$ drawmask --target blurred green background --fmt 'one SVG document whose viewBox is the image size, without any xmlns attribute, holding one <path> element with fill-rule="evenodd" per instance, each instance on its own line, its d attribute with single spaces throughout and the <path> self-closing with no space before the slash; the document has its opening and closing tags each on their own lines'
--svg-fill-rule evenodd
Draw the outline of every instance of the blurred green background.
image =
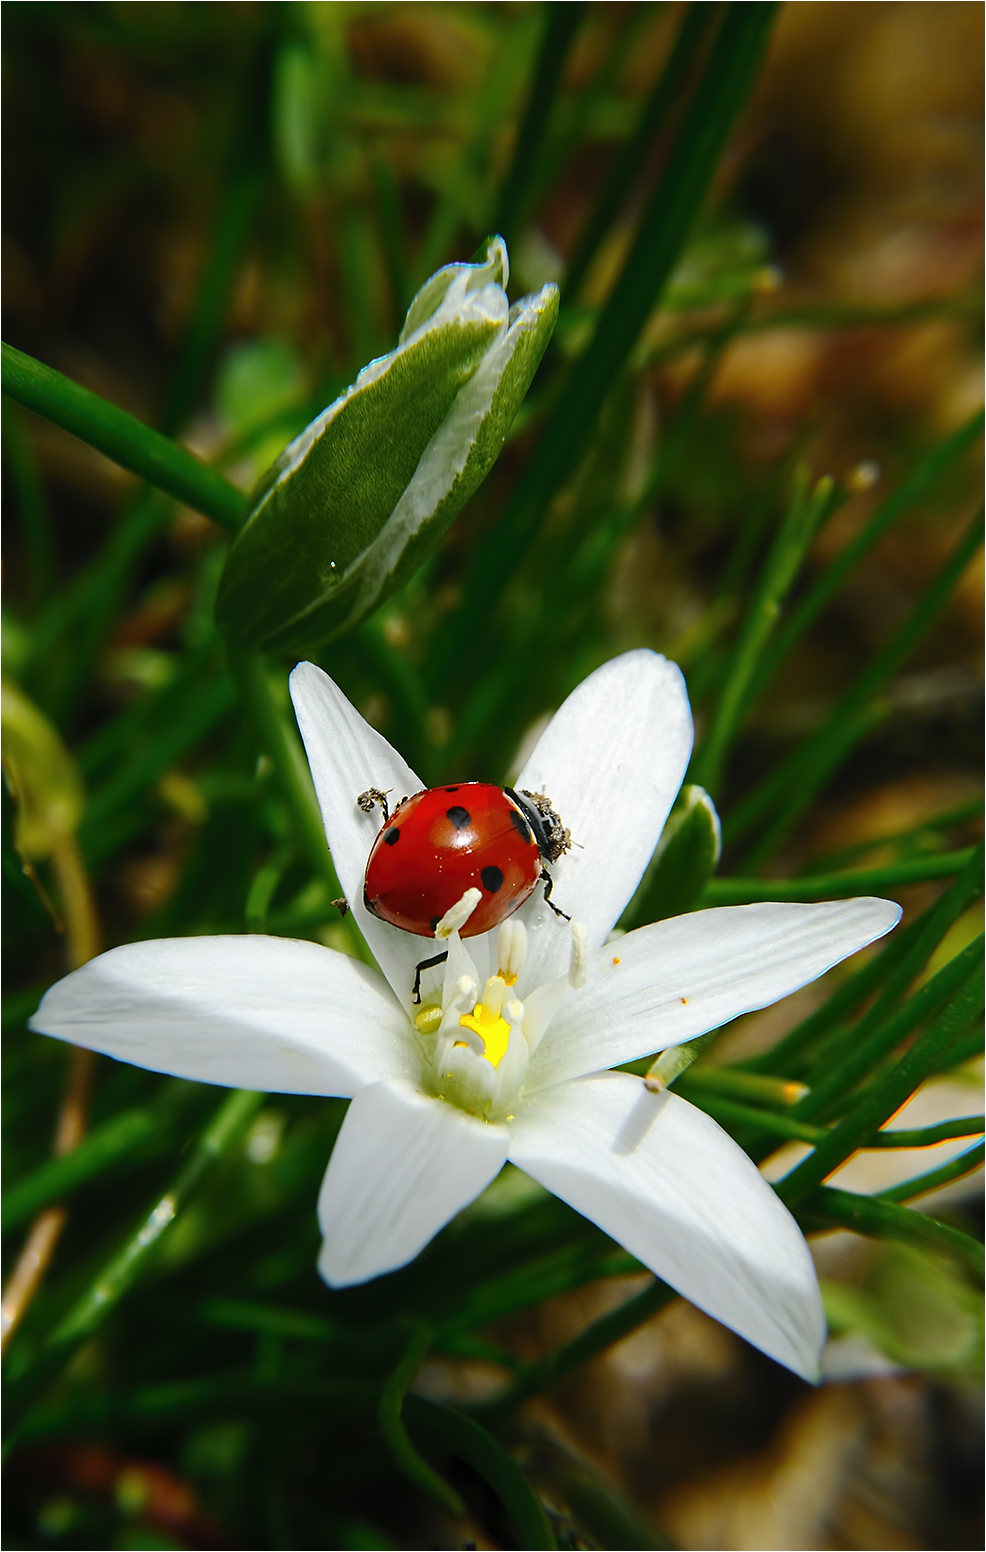
<svg viewBox="0 0 986 1552">
<path fill-rule="evenodd" d="M 682 664 L 701 734 L 711 726 L 764 561 L 797 484 L 835 478 L 831 512 L 808 552 L 799 599 L 857 542 L 893 491 L 907 491 L 879 538 L 799 639 L 762 674 L 726 758 L 704 775 L 725 818 L 724 875 L 786 877 L 920 857 L 975 841 L 982 766 L 982 554 L 960 566 L 937 611 L 855 704 L 854 691 L 911 619 L 976 514 L 981 397 L 982 11 L 966 3 L 788 4 L 774 17 L 763 65 L 703 189 L 694 158 L 670 202 L 676 147 L 694 130 L 686 109 L 723 9 L 716 4 L 384 4 L 55 4 L 5 7 L 4 338 L 192 448 L 244 489 L 368 360 L 392 347 L 416 286 L 498 229 L 511 247 L 511 299 L 554 279 L 563 287 L 559 329 L 497 466 L 414 582 L 318 660 L 426 780 L 507 778 L 532 730 L 594 666 L 628 647 L 650 645 Z M 316 1278 L 315 1192 L 343 1106 L 275 1096 L 162 1245 L 150 1275 L 78 1357 L 44 1424 L 10 1457 L 6 1547 L 515 1546 L 500 1505 L 478 1475 L 456 1466 L 469 1518 L 452 1522 L 404 1483 L 362 1415 L 281 1381 L 386 1372 L 407 1312 L 459 1309 L 462 1325 L 418 1376 L 422 1394 L 463 1403 L 483 1398 L 512 1367 L 556 1349 L 642 1284 L 592 1270 L 611 1247 L 536 1215 L 501 1263 L 490 1224 L 512 1212 L 511 1186 L 462 1217 L 419 1265 L 360 1294 L 329 1295 Z M 820 1254 L 832 1329 L 853 1339 L 832 1382 L 813 1392 L 680 1300 L 518 1414 L 508 1438 L 566 1546 L 955 1548 L 979 1545 L 977 1327 L 967 1284 L 931 1253 L 837 1234 Z M 71 748 L 87 795 L 75 834 L 100 940 L 263 929 L 348 946 L 253 732 L 240 713 L 211 611 L 226 546 L 222 532 L 49 423 L 4 400 L 3 477 L 7 508 L 4 666 Z M 172 1170 L 216 1096 L 101 1060 L 93 1084 L 91 1128 L 143 1109 L 166 1119 L 112 1171 L 78 1190 L 51 1269 L 10 1352 L 14 1378 Z M 45 1163 L 61 1101 L 68 1053 L 23 1031 L 40 992 L 66 969 L 58 855 L 27 878 L 4 833 L 6 1169 L 15 1182 Z M 492 1327 L 482 1319 L 493 1273 L 530 1265 L 545 1233 L 589 1268 L 544 1280 Z M 757 1056 L 817 1005 L 814 988 L 728 1032 L 722 1060 Z M 968 1180 L 953 1187 L 941 1215 L 981 1238 L 981 1200 Z M 912 921 L 944 888 L 932 878 L 891 889 Z M 981 904 L 961 914 L 940 963 L 981 931 Z M 971 1097 L 950 1115 L 981 1108 L 975 1064 L 950 1075 Z M 26 1216 L 4 1234 L 9 1267 L 22 1246 Z M 188 1376 L 201 1388 L 165 1398 L 165 1383 Z"/>
</svg>

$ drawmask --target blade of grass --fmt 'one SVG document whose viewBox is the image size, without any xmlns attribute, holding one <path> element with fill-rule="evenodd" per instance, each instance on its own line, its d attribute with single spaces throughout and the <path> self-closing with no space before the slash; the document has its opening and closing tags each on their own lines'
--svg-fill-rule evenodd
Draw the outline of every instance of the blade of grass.
<svg viewBox="0 0 986 1552">
<path fill-rule="evenodd" d="M 778 1193 L 789 1207 L 801 1201 L 892 1116 L 933 1070 L 941 1053 L 948 1051 L 983 1012 L 983 975 L 981 965 L 970 972 L 950 1004 L 938 1015 L 888 1073 L 833 1128 L 825 1140 L 778 1185 Z M 916 1002 L 936 983 L 932 982 L 911 1001 Z"/>
<path fill-rule="evenodd" d="M 526 217 L 532 189 L 552 113 L 561 85 L 567 59 L 587 9 L 585 3 L 558 3 L 544 6 L 545 29 L 531 82 L 530 90 L 518 131 L 510 165 L 501 189 L 494 228 L 511 243 Z"/>
<path fill-rule="evenodd" d="M 900 486 L 882 503 L 861 532 L 826 569 L 797 606 L 766 652 L 749 687 L 746 703 L 757 701 L 785 658 L 849 576 L 873 549 L 896 520 L 925 495 L 941 476 L 949 470 L 982 433 L 984 416 L 981 411 L 969 419 L 960 429 L 921 460 Z"/>
<path fill-rule="evenodd" d="M 245 516 L 246 497 L 214 470 L 183 447 L 167 439 L 131 415 L 27 355 L 4 343 L 2 347 L 2 392 L 91 445 L 117 463 L 216 522 L 227 531 L 236 532 Z"/>
<path fill-rule="evenodd" d="M 972 847 L 961 850 L 905 859 L 885 866 L 822 874 L 804 875 L 790 879 L 737 878 L 722 877 L 710 879 L 703 889 L 699 902 L 701 907 L 747 904 L 763 900 L 780 901 L 813 901 L 879 893 L 912 883 L 953 877 L 962 871 L 973 855 Z"/>
<path fill-rule="evenodd" d="M 594 210 L 581 237 L 565 278 L 565 293 L 570 299 L 577 295 L 603 241 L 609 232 L 658 137 L 666 128 L 672 108 L 712 29 L 721 19 L 721 7 L 706 3 L 692 3 L 687 7 L 672 50 L 644 105 L 635 130 L 609 174 Z"/>
<path fill-rule="evenodd" d="M 957 1260 L 981 1283 L 984 1271 L 984 1246 L 967 1234 L 924 1213 L 875 1197 L 868 1197 L 830 1187 L 821 1187 L 806 1201 L 798 1215 L 799 1221 L 807 1233 L 837 1226 L 847 1228 L 870 1238 L 893 1240 L 937 1251 Z"/>
<path fill-rule="evenodd" d="M 143 1106 L 121 1112 L 90 1132 L 72 1153 L 51 1159 L 4 1191 L 2 1203 L 2 1232 L 16 1227 L 45 1206 L 69 1198 L 77 1191 L 105 1174 L 157 1156 L 171 1145 L 173 1131 L 181 1109 L 197 1097 L 196 1087 L 176 1080 L 166 1086 L 151 1108 Z"/>
<path fill-rule="evenodd" d="M 807 471 L 799 469 L 790 506 L 762 568 L 760 582 L 742 626 L 732 659 L 732 669 L 722 690 L 708 732 L 693 761 L 690 779 L 705 787 L 715 797 L 720 790 L 723 769 L 731 745 L 737 733 L 750 684 L 776 624 L 785 597 L 796 578 L 812 540 L 827 516 L 831 513 L 841 493 L 831 478 L 819 479 L 813 490 L 809 490 Z"/>
<path fill-rule="evenodd" d="M 944 832 L 971 819 L 980 817 L 983 812 L 983 799 L 978 797 L 934 815 L 921 822 L 906 829 L 875 836 L 851 846 L 815 859 L 802 868 L 799 877 L 811 878 L 828 870 L 842 869 L 849 863 L 873 851 L 896 847 L 906 848 L 916 843 L 929 844 Z"/>
<path fill-rule="evenodd" d="M 924 1194 L 938 1189 L 982 1167 L 986 1153 L 981 1141 L 941 1167 L 910 1179 L 888 1190 L 878 1193 L 878 1200 L 887 1202 L 904 1203 Z"/>
<path fill-rule="evenodd" d="M 863 1019 L 845 1035 L 838 1052 L 829 1056 L 824 1073 L 793 1109 L 798 1118 L 811 1119 L 828 1114 L 862 1079 L 875 1070 L 926 1017 L 936 1013 L 944 1001 L 958 989 L 981 955 L 982 939 L 978 938 L 952 959 L 893 1013 L 887 1016 L 892 1000 L 889 985 Z"/>
<path fill-rule="evenodd" d="M 199 1138 L 187 1160 L 168 1189 L 157 1200 L 137 1228 L 109 1260 L 49 1336 L 36 1360 L 23 1376 L 8 1389 L 6 1423 L 14 1430 L 32 1404 L 62 1371 L 80 1345 L 96 1334 L 143 1272 L 158 1242 L 224 1155 L 237 1142 L 264 1101 L 264 1094 L 235 1090 L 225 1097 Z"/>
<path fill-rule="evenodd" d="M 787 1035 L 777 1046 L 744 1064 L 754 1071 L 760 1068 L 782 1073 L 843 1020 L 853 1014 L 872 993 L 885 986 L 879 1002 L 867 1013 L 865 1025 L 859 1025 L 853 1032 L 853 1040 L 879 1025 L 918 973 L 951 926 L 982 891 L 983 850 L 979 849 L 950 889 L 919 918 L 894 934 L 878 953 L 837 987 L 824 1004 Z"/>
<path fill-rule="evenodd" d="M 798 747 L 724 822 L 724 838 L 727 844 L 745 834 L 757 820 L 769 814 L 773 819 L 745 858 L 745 865 L 754 872 L 763 864 L 846 757 L 864 730 L 866 713 L 877 691 L 902 665 L 946 603 L 982 541 L 982 514 L 977 512 L 914 611 L 886 647 L 866 667 L 818 731 Z M 848 726 L 854 730 L 850 738 L 843 733 Z"/>
<path fill-rule="evenodd" d="M 817 1146 L 829 1135 L 827 1128 L 796 1120 L 792 1116 L 736 1101 L 715 1093 L 689 1092 L 689 1101 L 726 1124 L 757 1127 L 759 1131 Z M 942 1142 L 975 1135 L 983 1131 L 984 1117 L 970 1116 L 919 1129 L 879 1130 L 867 1139 L 864 1146 L 868 1149 L 906 1149 L 936 1146 Z"/>
<path fill-rule="evenodd" d="M 492 1422 L 501 1419 L 530 1397 L 551 1387 L 561 1379 L 637 1329 L 679 1295 L 661 1280 L 654 1280 L 647 1287 L 589 1325 L 580 1335 L 524 1369 L 502 1394 L 476 1408 L 477 1414 Z"/>
<path fill-rule="evenodd" d="M 405 1401 L 404 1414 L 409 1430 L 425 1445 L 436 1446 L 465 1461 L 487 1482 L 500 1499 L 512 1524 L 519 1548 L 554 1549 L 556 1545 L 545 1511 L 526 1478 L 504 1448 L 479 1422 L 460 1411 L 416 1395 L 408 1395 Z"/>
<path fill-rule="evenodd" d="M 577 361 L 541 442 L 498 526 L 474 554 L 457 625 L 448 629 L 453 636 L 474 620 L 489 616 L 491 600 L 498 596 L 556 490 L 568 479 L 592 435 L 601 407 L 659 299 L 700 212 L 730 130 L 756 78 L 777 7 L 763 0 L 730 6 L 657 187 L 644 214 L 636 238 L 587 350 Z M 438 657 L 446 663 L 458 662 L 465 656 L 452 649 Z"/>
<path fill-rule="evenodd" d="M 400 1362 L 384 1386 L 377 1412 L 377 1421 L 382 1435 L 398 1468 L 410 1482 L 454 1516 L 460 1517 L 466 1512 L 462 1500 L 449 1483 L 426 1462 L 412 1444 L 402 1418 L 402 1411 L 406 1391 L 426 1356 L 431 1344 L 431 1332 L 425 1327 L 419 1327 L 414 1333 Z"/>
</svg>

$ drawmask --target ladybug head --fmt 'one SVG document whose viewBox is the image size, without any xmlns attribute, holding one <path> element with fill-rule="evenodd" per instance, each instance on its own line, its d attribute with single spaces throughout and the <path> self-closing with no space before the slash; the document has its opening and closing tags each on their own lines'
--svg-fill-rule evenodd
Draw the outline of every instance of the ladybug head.
<svg viewBox="0 0 986 1552">
<path fill-rule="evenodd" d="M 542 857 L 547 862 L 554 862 L 572 847 L 570 830 L 564 827 L 560 818 L 553 808 L 550 800 L 544 793 L 532 793 L 525 790 L 518 792 L 511 789 L 505 789 L 510 797 L 517 803 L 527 819 Z"/>
</svg>

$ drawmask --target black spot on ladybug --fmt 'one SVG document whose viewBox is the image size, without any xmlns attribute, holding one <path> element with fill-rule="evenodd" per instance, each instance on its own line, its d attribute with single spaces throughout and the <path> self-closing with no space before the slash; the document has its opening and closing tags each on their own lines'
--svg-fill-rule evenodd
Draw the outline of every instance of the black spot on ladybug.
<svg viewBox="0 0 986 1552">
<path fill-rule="evenodd" d="M 471 824 L 471 817 L 468 811 L 462 806 L 452 806 L 447 811 L 446 816 L 458 830 L 463 830 Z"/>
<path fill-rule="evenodd" d="M 384 843 L 388 846 L 393 846 L 399 841 L 401 832 L 396 826 L 387 830 L 384 835 Z"/>
<path fill-rule="evenodd" d="M 434 933 L 441 919 L 439 916 L 433 916 L 430 920 L 430 927 L 432 932 Z"/>
<path fill-rule="evenodd" d="M 529 843 L 532 838 L 531 831 L 524 817 L 517 809 L 510 808 L 510 817 L 521 838 L 525 843 Z"/>
<path fill-rule="evenodd" d="M 459 786 L 450 786 L 443 789 L 448 793 L 453 793 L 459 790 Z"/>
<path fill-rule="evenodd" d="M 491 893 L 496 893 L 502 886 L 504 879 L 503 873 L 499 867 L 491 865 L 481 869 L 481 878 L 486 889 Z"/>
</svg>

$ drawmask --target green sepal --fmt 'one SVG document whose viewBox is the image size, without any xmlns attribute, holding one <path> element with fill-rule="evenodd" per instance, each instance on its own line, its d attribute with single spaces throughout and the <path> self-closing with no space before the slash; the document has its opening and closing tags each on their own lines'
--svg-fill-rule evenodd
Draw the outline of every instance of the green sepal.
<svg viewBox="0 0 986 1552">
<path fill-rule="evenodd" d="M 721 851 L 721 830 L 719 817 L 709 794 L 700 785 L 686 785 L 682 789 L 639 887 L 625 913 L 625 924 L 630 925 L 661 920 L 686 913 L 694 906 L 718 862 Z"/>
<path fill-rule="evenodd" d="M 494 463 L 553 331 L 558 309 L 558 290 L 551 285 L 509 308 L 503 287 L 508 275 L 506 247 L 499 237 L 487 242 L 485 263 L 449 266 L 431 278 L 413 300 L 397 350 L 365 367 L 354 384 L 289 445 L 258 485 L 247 521 L 230 550 L 217 601 L 217 622 L 232 641 L 269 650 L 301 652 L 353 628 L 414 574 Z"/>
</svg>

